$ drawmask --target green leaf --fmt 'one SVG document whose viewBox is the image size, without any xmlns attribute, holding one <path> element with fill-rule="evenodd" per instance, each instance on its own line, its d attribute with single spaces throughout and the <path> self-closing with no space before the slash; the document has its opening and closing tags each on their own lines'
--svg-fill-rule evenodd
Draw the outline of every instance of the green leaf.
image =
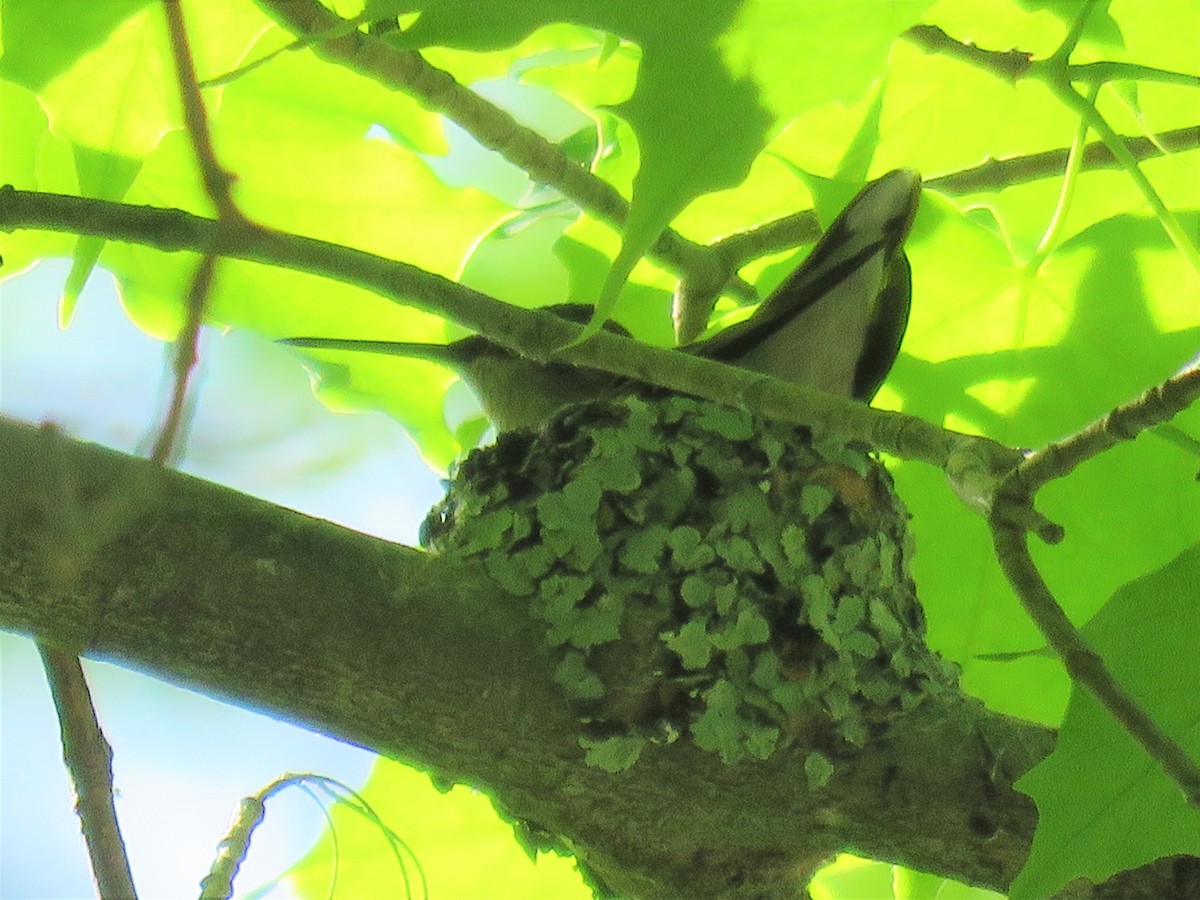
<svg viewBox="0 0 1200 900">
<path fill-rule="evenodd" d="M 712 644 L 722 650 L 747 647 L 765 643 L 770 637 L 770 627 L 759 611 L 752 606 L 743 605 L 734 622 L 711 635 Z"/>
<path fill-rule="evenodd" d="M 675 567 L 681 570 L 689 570 L 698 569 L 708 565 L 715 559 L 715 553 L 711 547 L 703 543 L 700 532 L 694 526 L 684 525 L 673 528 L 666 542 L 672 551 L 672 560 Z"/>
<path fill-rule="evenodd" d="M 721 519 L 728 523 L 730 530 L 735 533 L 742 533 L 772 519 L 773 515 L 766 498 L 761 492 L 744 490 L 731 495 L 723 505 L 721 512 Z"/>
<path fill-rule="evenodd" d="M 645 574 L 652 574 L 659 570 L 666 547 L 669 531 L 664 525 L 652 524 L 645 528 L 635 531 L 626 541 L 619 551 L 619 557 L 622 565 L 630 571 Z"/>
<path fill-rule="evenodd" d="M 491 554 L 485 558 L 485 567 L 489 577 L 499 584 L 506 591 L 516 596 L 530 596 L 536 591 L 537 579 L 522 562 L 506 554 Z"/>
<path fill-rule="evenodd" d="M 744 724 L 736 712 L 737 692 L 728 681 L 721 679 L 702 695 L 706 708 L 690 729 L 697 745 L 703 749 L 718 752 L 727 764 L 735 762 L 744 755 L 741 743 Z"/>
<path fill-rule="evenodd" d="M 463 522 L 456 532 L 457 541 L 461 552 L 473 554 L 499 547 L 504 540 L 506 534 L 513 525 L 514 517 L 513 509 L 506 507 L 501 507 L 471 518 Z"/>
<path fill-rule="evenodd" d="M 854 594 L 842 597 L 838 602 L 835 615 L 831 624 L 833 629 L 840 634 L 846 635 L 855 630 L 865 620 L 866 604 L 862 597 Z"/>
<path fill-rule="evenodd" d="M 810 789 L 816 790 L 826 785 L 834 773 L 835 769 L 833 763 L 824 755 L 817 751 L 812 751 L 805 758 L 804 768 Z"/>
<path fill-rule="evenodd" d="M 801 490 L 801 511 L 809 521 L 813 521 L 830 506 L 834 498 L 832 491 L 822 485 L 814 484 L 807 484 Z"/>
<path fill-rule="evenodd" d="M 715 544 L 716 551 L 734 571 L 741 572 L 761 573 L 764 569 L 763 560 L 752 543 L 744 537 L 734 536 Z"/>
<path fill-rule="evenodd" d="M 891 646 L 901 642 L 903 638 L 905 629 L 888 606 L 880 599 L 872 597 L 869 603 L 869 613 L 871 622 L 884 645 Z"/>
<path fill-rule="evenodd" d="M 554 678 L 566 691 L 571 700 L 592 700 L 602 698 L 605 692 L 604 686 L 599 677 L 589 670 L 586 665 L 584 654 L 578 651 L 568 651 L 555 669 Z"/>
<path fill-rule="evenodd" d="M 589 460 L 577 470 L 576 477 L 585 477 L 595 481 L 601 489 L 624 493 L 636 490 L 641 485 L 641 476 L 637 466 L 627 455 L 617 458 L 602 458 Z"/>
<path fill-rule="evenodd" d="M 752 437 L 754 433 L 753 422 L 748 410 L 710 405 L 702 408 L 696 420 L 696 425 L 730 440 L 743 441 Z"/>
<path fill-rule="evenodd" d="M 616 640 L 620 637 L 620 627 L 625 607 L 623 600 L 618 594 L 606 593 L 595 604 L 577 610 L 577 618 L 571 629 L 570 641 L 575 647 L 586 648 Z"/>
<path fill-rule="evenodd" d="M 711 603 L 714 596 L 714 587 L 705 577 L 695 574 L 689 574 L 683 581 L 680 587 L 680 596 L 689 607 L 701 607 Z"/>
<path fill-rule="evenodd" d="M 749 729 L 745 739 L 745 748 L 750 755 L 758 759 L 768 759 L 777 746 L 780 733 L 777 727 L 762 725 L 755 725 Z"/>
<path fill-rule="evenodd" d="M 147 0 L 108 0 L 99 4 L 86 0 L 59 0 L 55 5 L 56 18 L 47 19 L 45 4 L 36 0 L 5 0 L 2 19 L 4 52 L 0 59 L 0 77 L 37 91 L 58 75 L 70 69 L 83 54 L 98 47 L 121 25 L 151 3 Z"/>
<path fill-rule="evenodd" d="M 861 631 L 854 631 L 844 635 L 841 641 L 841 645 L 844 650 L 851 652 L 866 659 L 873 659 L 880 653 L 880 643 L 868 633 Z"/>
<path fill-rule="evenodd" d="M 707 624 L 705 620 L 691 620 L 683 625 L 678 631 L 667 635 L 664 639 L 667 646 L 680 657 L 683 666 L 690 670 L 702 669 L 708 665 L 712 655 L 713 645 L 707 632 Z"/>
<path fill-rule="evenodd" d="M 731 611 L 739 596 L 739 584 L 735 581 L 731 581 L 717 586 L 714 590 L 713 597 L 716 610 L 719 615 L 724 616 Z"/>
<path fill-rule="evenodd" d="M 1119 871 L 1174 854 L 1200 855 L 1200 811 L 1189 807 L 1178 787 L 1085 688 L 1075 688 L 1053 752 L 1018 781 L 1016 787 L 1032 796 L 1038 806 L 1039 818 L 1029 858 L 1009 889 L 1016 900 L 1047 895 L 1080 875 L 1099 883 Z M 1196 759 L 1200 761 L 1200 695 L 1191 676 L 1200 653 L 1200 608 L 1195 601 L 1200 577 L 1200 548 L 1197 544 L 1169 564 L 1122 587 L 1083 630 L 1084 638 L 1101 654 L 1115 676 L 1153 718 Z"/>
<path fill-rule="evenodd" d="M 597 741 L 581 737 L 580 745 L 586 749 L 585 760 L 586 764 L 613 773 L 624 771 L 636 762 L 647 742 L 645 738 L 634 736 L 620 736 Z"/>
<path fill-rule="evenodd" d="M 812 567 L 812 561 L 807 548 L 807 534 L 805 530 L 794 524 L 787 524 L 781 532 L 781 545 L 787 562 L 796 569 L 808 569 Z"/>
</svg>

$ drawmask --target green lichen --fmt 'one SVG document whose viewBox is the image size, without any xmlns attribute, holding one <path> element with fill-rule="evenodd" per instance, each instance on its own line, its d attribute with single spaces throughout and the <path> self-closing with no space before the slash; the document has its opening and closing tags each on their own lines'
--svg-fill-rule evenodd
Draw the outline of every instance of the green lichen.
<svg viewBox="0 0 1200 900">
<path fill-rule="evenodd" d="M 539 433 L 502 434 L 495 446 L 472 453 L 455 473 L 448 495 L 424 523 L 423 540 L 432 551 L 482 559 L 490 575 L 509 593 L 526 599 L 558 661 L 555 676 L 580 717 L 581 739 L 591 764 L 614 771 L 632 765 L 649 741 L 670 741 L 683 734 L 731 764 L 746 757 L 764 759 L 788 745 L 806 748 L 814 785 L 828 780 L 838 744 L 861 745 L 891 718 L 953 682 L 953 670 L 923 644 L 924 622 L 908 569 L 913 546 L 905 512 L 884 469 L 860 448 L 811 440 L 807 430 L 757 420 L 748 413 L 681 396 L 631 396 L 564 409 Z"/>
</svg>

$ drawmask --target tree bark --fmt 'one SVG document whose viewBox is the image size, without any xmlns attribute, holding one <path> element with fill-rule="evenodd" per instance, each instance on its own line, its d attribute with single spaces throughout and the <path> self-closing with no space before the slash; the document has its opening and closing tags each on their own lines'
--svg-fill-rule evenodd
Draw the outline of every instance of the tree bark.
<svg viewBox="0 0 1200 900">
<path fill-rule="evenodd" d="M 827 786 L 810 789 L 802 753 L 777 752 L 770 760 L 729 766 L 685 740 L 648 748 L 633 768 L 615 775 L 584 765 L 575 719 L 554 680 L 540 629 L 519 601 L 495 587 L 475 565 L 384 542 L 137 459 L 23 425 L 0 420 L 0 626 L 93 657 L 104 658 L 410 763 L 447 783 L 467 783 L 490 794 L 502 810 L 555 836 L 607 889 L 635 897 L 803 896 L 806 877 L 832 854 L 845 850 L 1004 891 L 1025 858 L 1036 822 L 1035 805 L 1011 784 L 1053 748 L 1053 730 L 995 714 L 964 694 L 926 703 L 895 721 L 884 736 L 840 761 Z M 1179 866 L 1162 861 L 1125 878 L 1124 896 L 1141 887 L 1168 897 Z M 1103 896 L 1081 887 L 1074 896 Z"/>
</svg>

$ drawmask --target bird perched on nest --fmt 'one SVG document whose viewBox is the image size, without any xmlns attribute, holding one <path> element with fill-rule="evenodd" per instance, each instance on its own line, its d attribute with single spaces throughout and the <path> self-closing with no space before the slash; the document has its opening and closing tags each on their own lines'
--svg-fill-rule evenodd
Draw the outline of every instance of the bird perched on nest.
<svg viewBox="0 0 1200 900">
<path fill-rule="evenodd" d="M 916 171 L 899 168 L 866 185 L 833 222 L 801 265 L 766 298 L 752 316 L 708 339 L 683 345 L 680 350 L 869 403 L 894 364 L 906 328 L 911 299 L 910 267 L 902 249 L 919 203 L 921 180 Z M 538 428 L 563 406 L 608 395 L 624 380 L 609 373 L 558 363 L 531 361 L 478 334 L 445 345 L 366 340 L 307 337 L 283 339 L 280 343 L 306 349 L 379 353 L 425 359 L 451 367 L 472 389 L 498 431 Z M 589 321 L 594 309 L 586 304 L 560 304 L 548 310 L 579 325 Z M 605 328 L 629 337 L 627 330 L 609 321 Z"/>
</svg>

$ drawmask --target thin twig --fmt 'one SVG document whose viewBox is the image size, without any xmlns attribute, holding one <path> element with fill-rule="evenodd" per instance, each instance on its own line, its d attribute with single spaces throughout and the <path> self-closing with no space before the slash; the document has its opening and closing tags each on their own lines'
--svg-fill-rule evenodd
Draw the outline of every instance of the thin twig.
<svg viewBox="0 0 1200 900">
<path fill-rule="evenodd" d="M 1059 656 L 1074 681 L 1086 687 L 1182 790 L 1189 804 L 1200 810 L 1200 767 L 1181 746 L 1146 713 L 1137 702 L 1113 676 L 1102 658 L 1090 647 L 1070 621 L 1043 580 L 1029 552 L 1028 533 L 1024 527 L 993 517 L 992 524 L 994 546 L 1000 565 L 1024 608 Z"/>
<path fill-rule="evenodd" d="M 1080 36 L 1076 27 L 1053 55 L 1046 60 L 1035 60 L 1031 54 L 1016 50 L 998 51 L 983 49 L 970 42 L 960 42 L 935 25 L 921 24 L 912 27 L 901 36 L 929 52 L 953 57 L 1011 83 L 1030 77 L 1046 78 L 1043 70 L 1047 62 L 1074 48 Z M 1062 72 L 1068 83 L 1096 84 L 1119 80 L 1146 81 L 1192 87 L 1200 87 L 1200 76 L 1129 63 L 1107 61 L 1079 64 L 1067 64 L 1064 58 Z"/>
<path fill-rule="evenodd" d="M 1194 361 L 1187 368 L 1162 384 L 1149 389 L 1141 397 L 1117 408 L 1068 439 L 1050 444 L 1030 455 L 1012 475 L 1005 489 L 1016 496 L 1029 497 L 1051 480 L 1065 477 L 1081 464 L 1119 443 L 1136 438 L 1140 433 L 1172 418 L 1200 398 L 1200 361 Z"/>
<path fill-rule="evenodd" d="M 1200 76 L 1187 73 L 1165 70 L 1143 65 L 1116 61 L 1099 61 L 1091 63 L 1073 64 L 1068 67 L 1068 79 L 1074 83 L 1106 83 L 1114 81 L 1129 81 L 1163 83 L 1187 87 L 1200 87 Z"/>
<path fill-rule="evenodd" d="M 953 57 L 1011 83 L 1015 83 L 1027 74 L 1033 62 L 1032 54 L 1015 50 L 1001 52 L 981 49 L 970 43 L 961 42 L 953 38 L 937 25 L 921 24 L 911 27 L 900 36 L 932 53 L 937 53 Z"/>
<path fill-rule="evenodd" d="M 0 191 L 0 229 L 20 227 L 98 236 L 172 250 L 222 245 L 228 257 L 309 273 L 356 285 L 393 301 L 446 317 L 535 362 L 553 359 L 646 382 L 731 405 L 743 405 L 775 420 L 810 426 L 835 439 L 859 440 L 905 459 L 919 460 L 944 469 L 952 458 L 977 455 L 984 485 L 992 485 L 1018 461 L 1021 453 L 990 440 L 946 430 L 907 414 L 869 408 L 863 404 L 688 354 L 652 346 L 603 331 L 581 344 L 573 345 L 581 328 L 545 311 L 520 309 L 432 273 L 364 251 L 257 226 L 239 228 L 177 210 L 166 210 L 2 187 Z"/>
<path fill-rule="evenodd" d="M 216 207 L 219 217 L 233 221 L 241 219 L 241 214 L 232 200 L 230 189 L 235 179 L 233 175 L 222 168 L 217 160 L 211 138 L 207 115 L 198 85 L 195 66 L 188 39 L 179 0 L 163 0 L 163 4 L 177 77 L 177 89 L 183 108 L 186 128 L 201 171 L 206 192 Z"/>
<path fill-rule="evenodd" d="M 1082 34 L 1087 17 L 1096 6 L 1095 0 L 1088 0 L 1063 43 L 1046 59 L 1034 60 L 1030 54 L 986 50 L 958 41 L 936 26 L 919 25 L 909 29 L 903 36 L 929 51 L 951 56 L 1012 83 L 1031 78 L 1041 82 L 1068 108 L 1087 121 L 1145 197 L 1168 235 L 1193 269 L 1200 275 L 1200 254 L 1175 215 L 1165 204 L 1128 150 L 1124 140 L 1112 128 L 1095 107 L 1075 90 L 1073 80 L 1087 81 L 1093 93 L 1100 87 L 1099 70 L 1086 68 L 1082 74 L 1088 77 L 1075 79 L 1076 73 L 1068 58 Z M 1020 57 L 1024 63 L 1015 62 Z"/>
<path fill-rule="evenodd" d="M 113 801 L 112 750 L 100 728 L 81 663 L 75 654 L 37 642 L 57 710 L 65 763 L 78 797 L 77 808 L 99 894 L 102 898 L 133 898 L 137 896 Z M 229 194 L 233 178 L 217 164 L 195 73 L 195 69 L 178 0 L 162 0 L 175 63 L 185 122 L 195 151 L 205 188 L 221 219 L 239 225 L 246 224 Z M 211 245 L 202 259 L 189 290 L 186 319 L 174 344 L 173 391 L 167 415 L 156 439 L 151 459 L 161 465 L 166 463 L 179 438 L 189 380 L 197 358 L 197 344 L 209 290 L 219 256 Z"/>
<path fill-rule="evenodd" d="M 953 195 L 995 190 L 1013 185 L 1060 175 L 1066 164 L 1069 148 L 1064 147 L 1042 152 L 1000 159 L 991 159 L 977 166 L 954 173 L 927 179 L 924 186 L 940 192 Z M 1181 152 L 1200 148 L 1200 126 L 1194 125 L 1167 131 L 1151 136 L 1120 136 L 1120 140 L 1133 160 L 1139 161 L 1163 156 L 1165 152 Z M 1092 141 L 1083 148 L 1080 170 L 1085 171 L 1119 168 L 1122 164 L 1103 141 Z"/>
<path fill-rule="evenodd" d="M 1049 82 L 1050 89 L 1064 104 L 1086 120 L 1091 128 L 1098 134 L 1113 153 L 1134 184 L 1138 187 L 1158 218 L 1165 232 L 1196 274 L 1200 277 L 1200 252 L 1178 218 L 1162 199 L 1147 176 L 1130 156 L 1121 142 L 1120 138 L 1095 106 L 1082 96 L 1069 84 L 1055 80 Z"/>
<path fill-rule="evenodd" d="M 1200 359 L 1170 379 L 1068 439 L 1033 453 L 1001 483 L 989 520 L 998 559 L 1023 606 L 1076 681 L 1085 686 L 1162 767 L 1184 793 L 1191 805 L 1200 809 L 1200 767 L 1173 738 L 1158 726 L 1114 678 L 1101 657 L 1088 646 L 1047 587 L 1030 555 L 1024 516 L 1031 510 L 1036 491 L 1051 480 L 1065 476 L 1086 460 L 1167 420 L 1200 399 Z"/>
<path fill-rule="evenodd" d="M 629 204 L 614 187 L 568 159 L 559 148 L 503 110 L 461 85 L 451 74 L 428 63 L 418 52 L 397 49 L 374 35 L 351 31 L 313 43 L 311 48 L 324 60 L 345 66 L 390 89 L 404 91 L 428 109 L 446 116 L 474 137 L 484 147 L 496 151 L 535 180 L 551 186 L 585 210 L 620 230 L 628 216 Z M 711 286 L 714 292 L 724 286 L 744 299 L 756 299 L 753 289 L 724 266 L 722 258 L 667 228 L 649 250 L 652 257 L 689 283 Z M 302 38 L 321 33 L 336 33 L 347 23 L 313 0 L 257 0 L 258 5 L 282 26 Z"/>
<path fill-rule="evenodd" d="M 949 196 L 991 191 L 1061 175 L 1068 160 L 1070 148 L 1063 147 L 1036 153 L 998 159 L 989 159 L 974 167 L 924 179 L 923 185 L 926 189 Z M 815 210 L 805 210 L 729 235 L 708 246 L 720 252 L 737 268 L 762 255 L 783 251 L 816 240 L 821 233 Z M 1164 151 L 1179 152 L 1200 148 L 1200 126 L 1188 126 L 1150 136 L 1124 136 L 1120 138 L 1132 159 L 1139 161 L 1163 155 Z M 1092 141 L 1083 148 L 1080 160 L 1080 171 L 1091 171 L 1118 168 L 1123 165 L 1103 141 Z"/>
<path fill-rule="evenodd" d="M 179 0 L 162 0 L 175 66 L 178 93 L 184 112 L 184 120 L 206 191 L 217 212 L 218 219 L 234 225 L 248 224 L 232 198 L 231 187 L 236 178 L 218 163 L 213 145 L 206 111 L 198 84 L 194 62 Z M 198 358 L 198 344 L 208 297 L 220 254 L 219 247 L 208 247 L 193 276 L 186 304 L 186 319 L 174 342 L 172 398 L 151 454 L 151 460 L 166 465 L 178 443 L 190 378 Z"/>
<path fill-rule="evenodd" d="M 100 728 L 80 661 L 74 653 L 38 642 L 37 646 L 46 672 L 60 727 L 64 762 L 72 780 L 76 796 L 76 810 L 91 862 L 93 875 L 99 896 L 105 900 L 128 900 L 137 896 L 113 801 L 112 750 Z"/>
</svg>

